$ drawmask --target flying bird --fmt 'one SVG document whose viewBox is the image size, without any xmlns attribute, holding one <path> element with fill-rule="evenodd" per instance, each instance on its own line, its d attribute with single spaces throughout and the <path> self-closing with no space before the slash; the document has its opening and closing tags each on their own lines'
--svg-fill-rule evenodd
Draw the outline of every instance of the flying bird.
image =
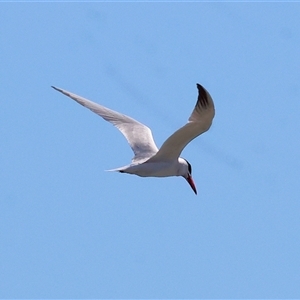
<svg viewBox="0 0 300 300">
<path fill-rule="evenodd" d="M 196 195 L 197 193 L 196 187 L 192 177 L 192 168 L 190 163 L 185 158 L 179 157 L 185 146 L 195 138 L 209 129 L 215 114 L 214 104 L 212 98 L 206 89 L 197 83 L 198 97 L 195 107 L 186 124 L 171 135 L 163 144 L 159 150 L 154 141 L 151 130 L 145 125 L 128 116 L 112 110 L 82 97 L 62 89 L 52 86 L 56 90 L 71 98 L 77 102 L 100 116 L 107 121 L 111 123 L 120 130 L 127 140 L 134 153 L 134 156 L 130 164 L 122 167 L 110 170 L 108 171 L 117 171 L 123 173 L 133 174 L 143 177 L 158 177 L 181 176 L 185 178 L 193 190 Z"/>
</svg>

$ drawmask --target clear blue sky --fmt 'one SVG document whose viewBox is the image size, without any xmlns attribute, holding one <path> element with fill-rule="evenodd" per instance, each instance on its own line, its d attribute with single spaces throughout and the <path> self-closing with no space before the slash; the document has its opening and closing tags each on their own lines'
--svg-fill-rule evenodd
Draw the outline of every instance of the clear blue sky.
<svg viewBox="0 0 300 300">
<path fill-rule="evenodd" d="M 232 2 L 180 3 L 0 3 L 0 57 L 1 67 L 0 104 L 0 298 L 261 298 L 300 298 L 300 159 L 299 155 L 300 107 L 300 3 L 236 3 Z M 211 130 L 193 141 L 182 154 L 193 165 L 193 175 L 199 193 L 196 197 L 184 179 L 175 177 L 162 179 L 146 178 L 103 171 L 129 163 L 133 153 L 122 136 L 111 124 L 49 87 L 54 85 L 78 94 L 135 118 L 151 127 L 158 146 L 174 131 L 186 122 L 197 98 L 196 82 L 209 90 L 215 102 L 216 114 Z"/>
</svg>

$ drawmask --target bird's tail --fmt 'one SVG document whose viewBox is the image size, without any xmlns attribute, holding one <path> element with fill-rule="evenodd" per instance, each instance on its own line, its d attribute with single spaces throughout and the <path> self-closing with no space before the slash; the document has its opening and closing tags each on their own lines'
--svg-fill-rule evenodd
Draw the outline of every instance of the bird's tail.
<svg viewBox="0 0 300 300">
<path fill-rule="evenodd" d="M 107 170 L 104 171 L 111 172 L 119 172 L 124 173 L 126 169 L 128 166 L 125 166 L 121 167 Z"/>
</svg>

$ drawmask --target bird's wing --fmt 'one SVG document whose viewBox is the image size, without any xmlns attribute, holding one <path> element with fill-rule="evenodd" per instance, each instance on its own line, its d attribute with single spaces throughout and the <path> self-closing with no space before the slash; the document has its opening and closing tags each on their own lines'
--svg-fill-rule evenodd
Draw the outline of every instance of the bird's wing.
<svg viewBox="0 0 300 300">
<path fill-rule="evenodd" d="M 111 123 L 118 128 L 125 137 L 133 151 L 135 156 L 132 160 L 132 163 L 136 163 L 144 161 L 155 154 L 158 150 L 153 138 L 151 130 L 146 126 L 137 121 L 132 118 L 107 108 L 84 98 L 59 88 L 51 86 L 56 90 L 71 98 L 80 104 L 89 109 L 100 116 L 107 121 Z"/>
<path fill-rule="evenodd" d="M 148 160 L 150 161 L 173 160 L 178 158 L 186 145 L 195 138 L 209 129 L 212 123 L 212 120 L 215 114 L 214 104 L 212 99 L 209 93 L 199 84 L 197 84 L 198 92 L 198 99 L 194 109 L 191 115 L 188 120 L 188 123 L 182 127 L 174 133 L 164 142 L 162 146 L 156 154 Z"/>
</svg>

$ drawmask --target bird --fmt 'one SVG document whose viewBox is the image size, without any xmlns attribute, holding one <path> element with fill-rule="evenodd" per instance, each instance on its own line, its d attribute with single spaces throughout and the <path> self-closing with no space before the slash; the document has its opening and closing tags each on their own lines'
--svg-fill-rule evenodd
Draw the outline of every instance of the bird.
<svg viewBox="0 0 300 300">
<path fill-rule="evenodd" d="M 184 158 L 180 157 L 181 153 L 187 144 L 210 128 L 215 114 L 214 102 L 208 91 L 201 85 L 197 83 L 198 95 L 196 104 L 186 124 L 180 128 L 167 138 L 159 150 L 154 141 L 150 128 L 130 117 L 115 111 L 63 89 L 51 85 L 51 87 L 74 100 L 83 106 L 87 108 L 115 126 L 125 137 L 134 153 L 131 163 L 122 167 L 109 170 L 107 171 L 115 171 L 123 173 L 132 174 L 143 177 L 160 177 L 181 176 L 186 179 L 193 191 L 197 196 L 197 191 L 196 186 L 192 177 L 192 165 Z"/>
</svg>

